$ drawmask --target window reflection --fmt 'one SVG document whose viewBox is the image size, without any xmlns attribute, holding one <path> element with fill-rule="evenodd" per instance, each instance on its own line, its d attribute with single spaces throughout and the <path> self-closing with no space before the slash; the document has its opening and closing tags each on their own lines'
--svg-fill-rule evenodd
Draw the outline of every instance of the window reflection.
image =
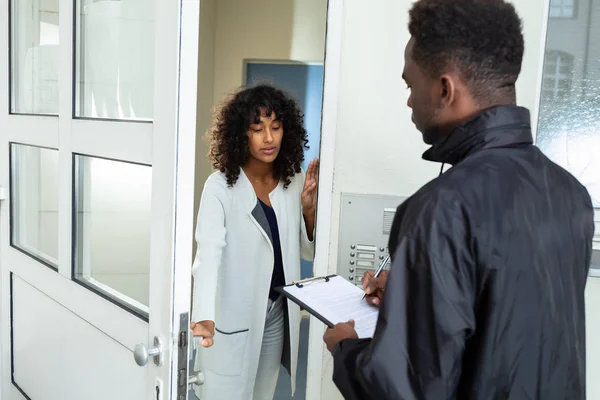
<svg viewBox="0 0 600 400">
<path fill-rule="evenodd" d="M 587 0 L 577 2 L 562 0 L 552 0 L 547 36 L 539 119 L 538 123 L 537 144 L 548 156 L 571 172 L 575 176 L 588 188 L 595 207 L 600 207 L 600 7 Z M 573 19 L 554 18 L 552 9 L 558 6 L 569 9 L 578 8 L 579 12 Z"/>
<path fill-rule="evenodd" d="M 11 112 L 22 114 L 58 114 L 58 67 L 59 23 L 59 0 L 12 0 L 11 4 L 11 66 Z"/>
<path fill-rule="evenodd" d="M 575 17 L 575 12 L 576 8 L 575 1 L 577 0 L 551 0 L 550 7 L 550 18 L 571 18 Z"/>
<path fill-rule="evenodd" d="M 59 154 L 57 150 L 13 143 L 10 148 L 11 168 L 11 242 L 12 246 L 55 269 L 58 265 L 58 203 L 59 199 L 58 186 L 58 178 Z"/>
<path fill-rule="evenodd" d="M 77 155 L 75 159 L 75 208 L 74 279 L 96 292 L 138 315 L 147 317 L 149 300 L 150 239 L 152 170 L 150 166 Z"/>
<path fill-rule="evenodd" d="M 145 0 L 77 0 L 76 61 L 76 84 L 75 113 L 77 117 L 135 120 L 151 120 L 153 115 L 154 60 L 154 8 Z"/>
</svg>

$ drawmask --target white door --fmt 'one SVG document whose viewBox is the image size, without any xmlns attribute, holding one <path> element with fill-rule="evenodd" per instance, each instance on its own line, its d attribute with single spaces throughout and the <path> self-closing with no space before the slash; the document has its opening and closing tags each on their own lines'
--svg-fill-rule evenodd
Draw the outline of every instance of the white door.
<svg viewBox="0 0 600 400">
<path fill-rule="evenodd" d="M 0 399 L 83 400 L 187 399 L 187 343 L 193 215 L 193 185 L 199 0 L 9 0 L 9 7 L 0 7 L 0 186 L 6 189 L 7 200 L 0 200 L 1 332 L 1 364 Z"/>
</svg>

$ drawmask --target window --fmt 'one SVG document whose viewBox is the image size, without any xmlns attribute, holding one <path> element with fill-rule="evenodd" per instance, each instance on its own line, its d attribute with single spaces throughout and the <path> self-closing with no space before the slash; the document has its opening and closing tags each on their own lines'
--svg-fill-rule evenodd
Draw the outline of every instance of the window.
<svg viewBox="0 0 600 400">
<path fill-rule="evenodd" d="M 556 100 L 569 94 L 572 84 L 574 64 L 574 57 L 567 53 L 559 51 L 551 51 L 546 53 L 544 64 L 543 78 L 542 97 L 546 99 L 551 99 Z"/>
<path fill-rule="evenodd" d="M 596 232 L 594 243 L 595 250 L 593 268 L 600 259 L 600 65 L 597 61 L 600 57 L 600 35 L 595 34 L 600 28 L 600 8 L 592 9 L 590 18 L 583 18 L 564 21 L 554 18 L 574 16 L 575 0 L 552 0 L 546 42 L 546 51 L 544 60 L 543 83 L 541 95 L 536 143 L 549 157 L 572 173 L 588 190 L 595 208 Z"/>
<path fill-rule="evenodd" d="M 58 89 L 59 7 L 59 0 L 14 0 L 9 2 L 11 9 L 10 22 L 11 26 L 10 33 L 11 41 L 10 52 L 11 74 L 10 78 L 11 104 L 11 113 L 57 115 L 58 111 Z"/>
<path fill-rule="evenodd" d="M 75 104 L 75 117 L 147 121 L 153 119 L 154 47 L 154 7 L 143 1 L 112 1 L 76 0 L 76 16 L 75 71 L 76 75 Z"/>
<path fill-rule="evenodd" d="M 150 243 L 152 167 L 143 165 L 80 155 L 75 155 L 74 164 L 75 171 L 74 216 L 75 237 L 73 261 L 74 279 L 81 284 L 142 318 L 148 318 L 149 290 Z"/>
<path fill-rule="evenodd" d="M 56 270 L 58 262 L 58 203 L 59 199 L 58 188 L 58 151 L 51 149 L 13 143 L 10 147 L 11 169 L 11 245 L 19 250 Z"/>
<path fill-rule="evenodd" d="M 550 5 L 550 18 L 573 18 L 576 16 L 575 3 L 576 0 L 551 0 Z"/>
</svg>

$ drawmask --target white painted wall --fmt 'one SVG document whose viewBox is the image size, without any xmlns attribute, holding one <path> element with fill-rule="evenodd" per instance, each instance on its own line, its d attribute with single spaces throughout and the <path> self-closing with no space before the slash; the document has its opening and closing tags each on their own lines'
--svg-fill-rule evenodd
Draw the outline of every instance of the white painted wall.
<svg viewBox="0 0 600 400">
<path fill-rule="evenodd" d="M 224 95 L 230 93 L 243 83 L 243 59 L 265 59 L 307 61 L 323 61 L 327 0 L 218 0 L 215 56 L 214 98 L 217 103 Z"/>
</svg>

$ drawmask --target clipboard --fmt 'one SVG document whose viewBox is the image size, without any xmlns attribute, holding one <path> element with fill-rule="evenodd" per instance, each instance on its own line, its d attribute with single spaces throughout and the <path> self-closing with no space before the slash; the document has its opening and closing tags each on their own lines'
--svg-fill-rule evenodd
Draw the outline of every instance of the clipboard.
<svg viewBox="0 0 600 400">
<path fill-rule="evenodd" d="M 339 275 L 332 275 L 309 278 L 288 285 L 275 288 L 275 290 L 310 313 L 330 328 L 332 328 L 338 323 L 346 322 L 351 319 L 355 321 L 355 329 L 360 339 L 373 337 L 378 317 L 379 309 L 367 303 L 363 298 L 363 290 Z"/>
<path fill-rule="evenodd" d="M 275 292 L 276 291 L 298 305 L 299 305 L 302 310 L 305 310 L 318 319 L 330 328 L 332 328 L 336 325 L 334 324 L 304 302 L 292 294 L 283 289 L 287 287 L 294 286 L 300 288 L 304 287 L 304 285 L 319 281 L 329 282 L 330 279 L 338 275 L 335 274 L 328 275 L 328 276 L 307 278 L 293 283 L 292 284 L 278 287 L 275 288 Z"/>
</svg>

